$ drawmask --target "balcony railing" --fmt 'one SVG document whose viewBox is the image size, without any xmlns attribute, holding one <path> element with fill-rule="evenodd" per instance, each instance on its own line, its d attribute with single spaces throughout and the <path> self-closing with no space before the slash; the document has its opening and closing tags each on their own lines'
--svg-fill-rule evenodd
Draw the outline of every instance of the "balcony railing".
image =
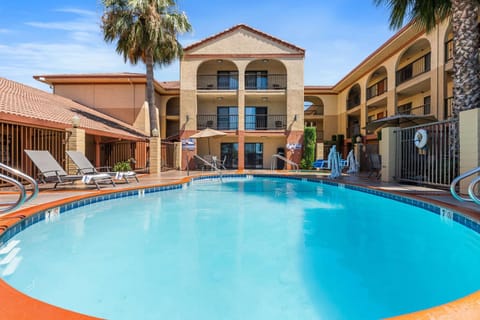
<svg viewBox="0 0 480 320">
<path fill-rule="evenodd" d="M 238 73 L 232 73 L 228 75 L 197 75 L 197 89 L 202 90 L 238 90 Z"/>
<path fill-rule="evenodd" d="M 248 72 L 245 76 L 245 90 L 279 90 L 287 88 L 287 74 L 248 74 Z"/>
<path fill-rule="evenodd" d="M 367 96 L 367 100 L 375 97 L 387 92 L 387 78 L 385 78 L 383 79 L 371 86 L 367 88 L 366 94 Z"/>
<path fill-rule="evenodd" d="M 396 72 L 396 84 L 399 85 L 417 76 L 426 72 L 430 71 L 431 59 L 431 53 L 427 53 L 427 54 L 414 61 Z"/>
<path fill-rule="evenodd" d="M 238 115 L 229 115 L 207 114 L 202 115 L 197 115 L 197 129 L 200 130 L 207 128 L 210 128 L 218 130 L 234 130 L 238 129 Z"/>
<path fill-rule="evenodd" d="M 282 130 L 286 129 L 286 115 L 245 115 L 245 130 Z"/>
<path fill-rule="evenodd" d="M 404 115 L 408 115 L 412 114 L 417 115 L 429 115 L 431 112 L 431 105 L 429 104 L 425 104 L 420 106 L 414 107 L 413 108 L 411 103 L 407 103 L 409 104 L 399 105 L 397 108 L 397 114 Z"/>
<path fill-rule="evenodd" d="M 360 96 L 353 96 L 347 100 L 347 106 L 346 104 L 347 110 L 348 110 L 352 109 L 360 105 Z"/>
<path fill-rule="evenodd" d="M 445 62 L 447 62 L 453 59 L 453 52 L 454 54 L 453 47 L 453 39 L 449 39 L 445 44 Z"/>
<path fill-rule="evenodd" d="M 453 97 L 448 97 L 445 99 L 444 106 L 444 118 L 447 119 L 452 117 L 453 115 Z"/>
</svg>

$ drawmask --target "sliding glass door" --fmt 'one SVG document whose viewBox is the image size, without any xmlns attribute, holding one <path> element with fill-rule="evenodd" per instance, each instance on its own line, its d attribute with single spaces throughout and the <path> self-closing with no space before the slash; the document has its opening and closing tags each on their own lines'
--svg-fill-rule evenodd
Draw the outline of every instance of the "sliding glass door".
<svg viewBox="0 0 480 320">
<path fill-rule="evenodd" d="M 245 143 L 245 168 L 248 169 L 262 169 L 263 167 L 263 143 Z"/>
</svg>

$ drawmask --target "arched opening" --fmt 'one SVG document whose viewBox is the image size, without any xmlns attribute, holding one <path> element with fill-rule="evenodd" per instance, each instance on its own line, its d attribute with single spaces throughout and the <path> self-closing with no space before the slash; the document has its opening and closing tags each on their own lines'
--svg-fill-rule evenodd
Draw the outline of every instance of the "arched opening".
<svg viewBox="0 0 480 320">
<path fill-rule="evenodd" d="M 397 64 L 396 75 L 396 82 L 397 86 L 426 72 L 431 70 L 431 49 L 430 42 L 426 39 L 420 39 L 403 52 L 399 59 Z"/>
<path fill-rule="evenodd" d="M 197 90 L 238 90 L 238 68 L 232 61 L 221 59 L 216 60 L 208 60 L 199 65 L 197 72 Z"/>
<path fill-rule="evenodd" d="M 251 62 L 247 65 L 245 73 L 245 90 L 272 90 L 287 89 L 287 75 L 286 68 L 282 62 L 272 59 L 259 59 Z"/>
<path fill-rule="evenodd" d="M 386 94 L 388 90 L 387 86 L 388 80 L 387 73 L 387 69 L 382 66 L 374 71 L 370 76 L 367 82 L 367 88 L 366 95 L 367 99 L 366 114 L 367 123 L 383 118 L 387 116 L 387 104 L 388 100 Z M 374 132 L 367 130 L 367 135 Z"/>
<path fill-rule="evenodd" d="M 426 39 L 420 39 L 414 43 L 403 52 L 398 61 L 396 74 L 397 92 L 396 98 L 397 104 L 395 114 L 412 115 L 430 115 L 432 112 L 431 103 L 431 80 L 428 72 L 431 68 L 431 49 L 430 42 Z"/>
<path fill-rule="evenodd" d="M 165 122 L 166 130 L 166 140 L 173 141 L 178 141 L 179 137 L 179 130 L 180 126 L 179 122 L 180 106 L 180 101 L 179 97 L 173 97 L 168 100 L 166 106 L 166 124 Z"/>
<path fill-rule="evenodd" d="M 324 108 L 324 104 L 322 99 L 318 97 L 312 96 L 306 96 L 304 99 L 304 117 L 305 127 L 316 127 L 316 138 L 317 142 L 323 142 L 324 140 L 323 122 Z"/>
<path fill-rule="evenodd" d="M 351 87 L 348 93 L 346 104 L 347 104 L 347 110 L 349 110 L 356 107 L 360 105 L 361 99 L 361 89 L 359 84 L 355 84 L 355 85 Z"/>
</svg>

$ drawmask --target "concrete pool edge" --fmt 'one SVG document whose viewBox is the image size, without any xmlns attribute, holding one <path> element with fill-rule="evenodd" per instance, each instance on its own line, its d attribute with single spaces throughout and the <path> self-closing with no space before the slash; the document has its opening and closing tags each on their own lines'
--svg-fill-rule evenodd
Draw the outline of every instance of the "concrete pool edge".
<svg viewBox="0 0 480 320">
<path fill-rule="evenodd" d="M 146 193 L 164 191 L 181 188 L 195 180 L 216 179 L 217 175 L 206 175 L 186 177 L 174 182 L 129 187 L 118 190 L 113 189 L 107 190 L 102 190 L 92 193 L 72 196 L 22 209 L 0 218 L 0 246 L 14 235 L 33 224 L 45 219 L 45 212 L 54 208 L 64 207 L 65 211 L 77 207 L 97 202 L 135 195 L 141 190 Z M 361 185 L 352 182 L 330 180 L 322 177 L 309 177 L 293 174 L 236 173 L 223 175 L 224 178 L 248 177 L 269 177 L 309 181 L 351 189 L 376 195 L 423 208 L 439 215 L 444 210 L 450 213 L 446 217 L 471 229 L 480 234 L 480 225 L 478 217 L 470 211 L 465 211 L 450 207 L 436 201 L 429 201 L 415 195 L 406 195 L 399 192 L 381 190 L 377 187 Z M 0 306 L 0 317 L 7 316 L 8 319 L 50 319 L 54 318 L 69 319 L 99 319 L 92 316 L 85 315 L 57 307 L 28 296 L 10 286 L 0 278 L 0 300 L 9 302 Z M 480 290 L 469 295 L 448 303 L 412 313 L 391 318 L 399 320 L 418 319 L 438 319 L 442 318 L 455 319 L 461 319 L 474 318 L 480 316 Z M 42 219 L 34 219 L 42 213 L 44 215 Z M 454 216 L 463 218 L 463 221 L 455 220 Z M 4 236 L 11 231 L 11 236 Z"/>
</svg>

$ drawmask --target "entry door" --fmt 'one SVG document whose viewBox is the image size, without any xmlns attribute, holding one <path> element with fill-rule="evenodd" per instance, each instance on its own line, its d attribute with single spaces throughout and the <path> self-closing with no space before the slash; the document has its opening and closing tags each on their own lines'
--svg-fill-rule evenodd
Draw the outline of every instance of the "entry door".
<svg viewBox="0 0 480 320">
<path fill-rule="evenodd" d="M 221 161 L 223 162 L 225 158 L 225 161 L 224 166 L 228 169 L 237 169 L 238 167 L 238 143 L 221 143 Z"/>
<path fill-rule="evenodd" d="M 245 143 L 245 168 L 250 169 L 262 169 L 263 167 L 263 143 Z"/>
</svg>

